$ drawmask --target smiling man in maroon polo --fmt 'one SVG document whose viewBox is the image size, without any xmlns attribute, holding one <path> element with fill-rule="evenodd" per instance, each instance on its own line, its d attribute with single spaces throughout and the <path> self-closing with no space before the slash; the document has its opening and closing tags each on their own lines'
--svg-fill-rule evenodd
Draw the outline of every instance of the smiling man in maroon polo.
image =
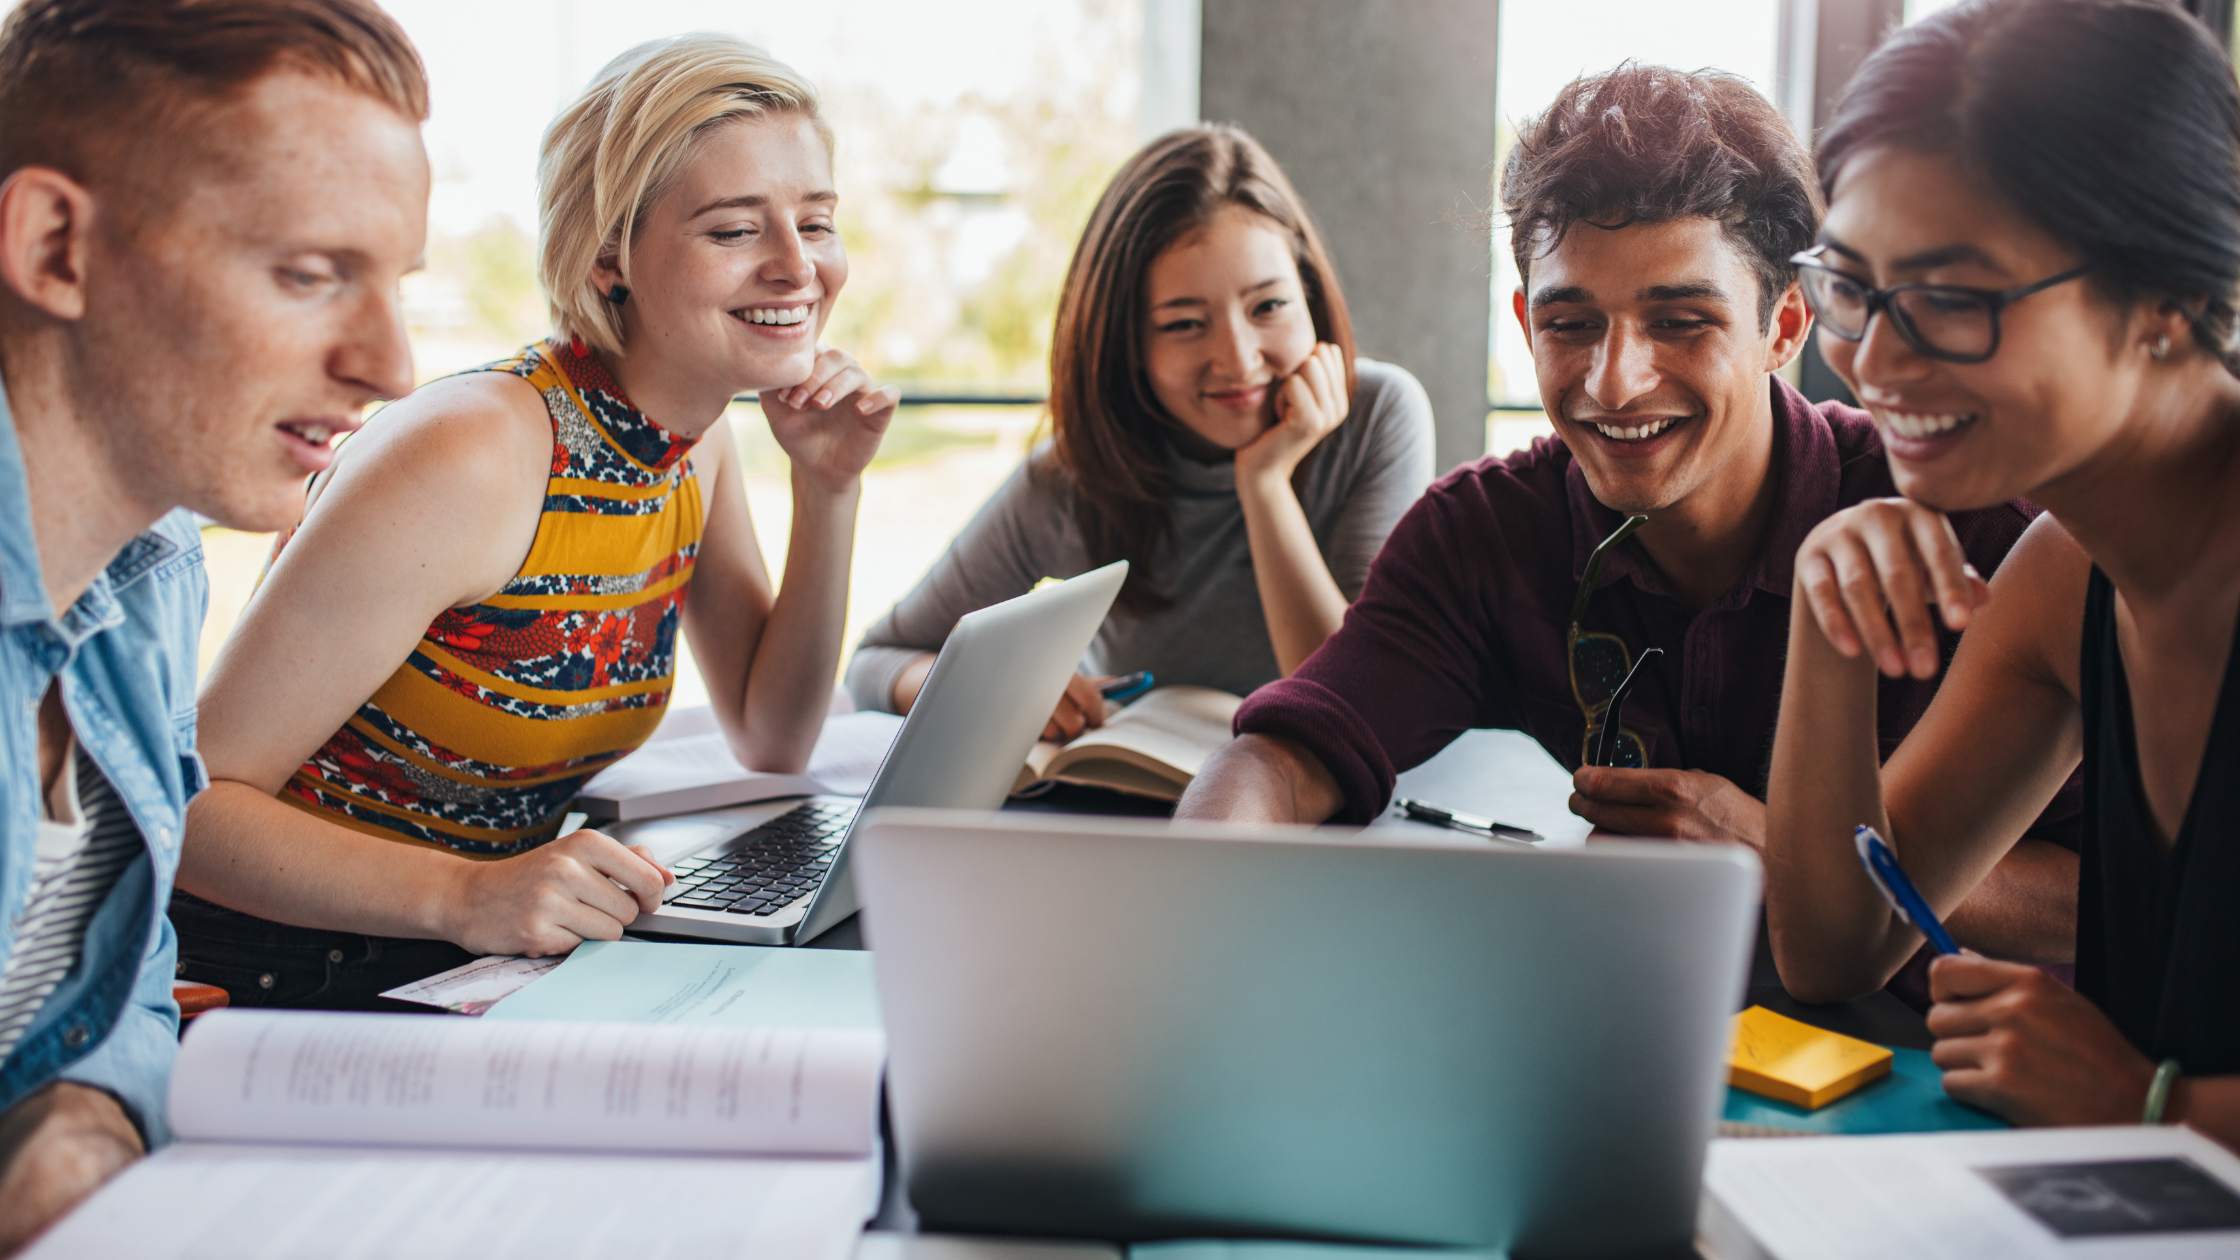
<svg viewBox="0 0 2240 1260">
<path fill-rule="evenodd" d="M 1386 809 L 1397 772 L 1424 762 L 1468 728 L 1521 728 L 1575 772 L 1572 809 L 1608 832 L 1761 845 L 1766 773 L 1779 701 L 1794 552 L 1809 529 L 1841 506 L 1896 493 L 1868 414 L 1833 403 L 1813 405 L 1775 375 L 1801 351 L 1811 323 L 1788 258 L 1814 243 L 1820 202 L 1809 156 L 1779 113 L 1740 79 L 1632 66 L 1574 82 L 1521 130 L 1501 184 L 1523 284 L 1514 299 L 1556 438 L 1457 470 L 1435 484 L 1392 533 L 1341 629 L 1292 676 L 1255 692 L 1235 720 L 1239 738 L 1211 762 L 1183 798 L 1177 817 L 1365 824 Z M 2000 957 L 2061 964 L 2073 953 L 2076 874 L 2074 784 L 1951 921 L 1956 936 Z M 1951 517 L 1964 552 L 1989 576 L 2035 512 L 2020 502 Z M 1616 765 L 1581 766 L 1611 681 L 1649 649 L 1618 725 Z M 1886 755 L 1927 708 L 1936 681 L 1884 680 L 1880 733 Z M 1636 513 L 1647 521 L 1607 550 L 1579 619 L 1589 676 L 1574 687 L 1571 615 L 1596 547 Z"/>
</svg>

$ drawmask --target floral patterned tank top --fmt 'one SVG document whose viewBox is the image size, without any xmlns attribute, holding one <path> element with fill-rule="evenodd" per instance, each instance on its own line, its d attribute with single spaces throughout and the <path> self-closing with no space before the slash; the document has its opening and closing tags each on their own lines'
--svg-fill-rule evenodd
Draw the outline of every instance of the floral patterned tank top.
<svg viewBox="0 0 2240 1260">
<path fill-rule="evenodd" d="M 629 403 L 599 360 L 564 343 L 539 343 L 479 371 L 511 371 L 541 392 L 554 430 L 550 475 L 535 540 L 517 575 L 481 604 L 446 611 L 431 624 L 408 659 L 292 777 L 280 799 L 362 832 L 479 857 L 510 856 L 554 838 L 570 801 L 587 777 L 643 744 L 659 722 L 671 694 L 680 617 L 704 528 L 703 506 L 686 439 L 670 434 Z"/>
</svg>

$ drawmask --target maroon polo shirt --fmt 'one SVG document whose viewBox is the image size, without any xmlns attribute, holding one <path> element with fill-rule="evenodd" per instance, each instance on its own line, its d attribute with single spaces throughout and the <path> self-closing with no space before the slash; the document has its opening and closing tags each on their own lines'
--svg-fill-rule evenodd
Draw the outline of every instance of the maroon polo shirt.
<svg viewBox="0 0 2240 1260">
<path fill-rule="evenodd" d="M 1346 799 L 1337 821 L 1366 824 L 1387 807 L 1397 772 L 1423 763 L 1468 728 L 1508 728 L 1526 731 L 1567 768 L 1578 768 L 1587 721 L 1570 691 L 1565 640 L 1568 615 L 1591 552 L 1624 518 L 1596 500 L 1566 446 L 1544 437 L 1524 451 L 1461 468 L 1434 483 L 1392 532 L 1341 627 L 1293 676 L 1255 690 L 1235 717 L 1235 732 L 1279 736 L 1302 743 L 1332 772 Z M 1842 507 L 1897 493 L 1877 434 L 1866 412 L 1834 403 L 1813 405 L 1779 378 L 1771 378 L 1775 505 L 1766 544 L 1737 584 L 1691 614 L 1633 538 L 1606 557 L 1582 627 L 1619 635 L 1632 650 L 1663 648 L 1628 696 L 1622 722 L 1641 736 L 1650 766 L 1715 772 L 1763 800 L 1783 680 L 1795 553 L 1812 527 Z M 1966 556 L 1985 576 L 1993 573 L 2039 509 L 2015 501 L 1950 517 Z M 1938 683 L 1908 678 L 1879 681 L 1879 738 L 1885 759 L 1924 712 Z M 2074 848 L 2080 794 L 2074 777 L 2030 833 Z M 1958 638 L 1940 626 L 1940 650 L 1947 666 Z"/>
</svg>

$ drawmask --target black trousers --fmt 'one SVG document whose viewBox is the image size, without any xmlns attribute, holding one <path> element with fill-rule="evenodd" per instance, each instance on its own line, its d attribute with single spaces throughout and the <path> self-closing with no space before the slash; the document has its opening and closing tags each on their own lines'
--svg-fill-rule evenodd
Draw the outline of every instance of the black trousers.
<svg viewBox="0 0 2240 1260">
<path fill-rule="evenodd" d="M 433 1013 L 436 1008 L 379 997 L 381 992 L 467 963 L 477 956 L 446 941 L 395 938 L 287 926 L 232 910 L 182 892 L 175 892 L 168 912 L 179 938 L 178 978 L 225 988 L 232 1006 Z"/>
</svg>

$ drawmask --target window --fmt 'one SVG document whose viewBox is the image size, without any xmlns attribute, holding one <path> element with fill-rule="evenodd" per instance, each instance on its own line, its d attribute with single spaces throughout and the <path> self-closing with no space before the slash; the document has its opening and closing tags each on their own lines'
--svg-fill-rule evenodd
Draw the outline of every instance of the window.
<svg viewBox="0 0 2240 1260">
<path fill-rule="evenodd" d="M 383 0 L 419 46 L 430 75 L 434 111 L 424 133 L 434 171 L 427 270 L 406 282 L 406 313 L 422 381 L 505 356 L 548 330 L 535 279 L 536 159 L 543 128 L 607 60 L 642 40 L 698 29 L 726 30 L 761 44 L 819 84 L 838 138 L 837 172 L 852 272 L 825 338 L 910 395 L 1041 397 L 1056 293 L 1075 240 L 1102 185 L 1136 144 L 1140 0 L 984 0 L 969 12 L 910 0 L 860 0 L 817 6 L 748 6 L 716 0 L 521 0 L 500 5 L 438 0 Z M 847 643 L 914 583 L 983 500 L 1023 457 L 1042 417 L 1037 406 L 905 407 L 867 476 L 854 563 Z M 751 403 L 734 405 L 756 529 L 774 574 L 782 568 L 791 513 L 786 463 Z M 213 596 L 201 654 L 206 668 L 251 592 L 270 538 L 206 530 Z M 680 658 L 677 703 L 704 698 L 696 669 Z"/>
<path fill-rule="evenodd" d="M 1518 121 L 1544 109 L 1563 85 L 1579 75 L 1606 70 L 1628 60 L 1683 69 L 1717 68 L 1740 75 L 1771 96 L 1775 80 L 1781 0 L 1701 0 L 1683 5 L 1661 0 L 1573 0 L 1559 4 L 1514 0 L 1501 6 L 1497 102 L 1502 122 L 1495 171 L 1506 159 Z M 1513 315 L 1512 295 L 1519 283 L 1506 228 L 1496 225 L 1493 244 L 1493 296 L 1488 453 L 1505 454 L 1552 430 L 1540 406 L 1528 341 Z"/>
</svg>

